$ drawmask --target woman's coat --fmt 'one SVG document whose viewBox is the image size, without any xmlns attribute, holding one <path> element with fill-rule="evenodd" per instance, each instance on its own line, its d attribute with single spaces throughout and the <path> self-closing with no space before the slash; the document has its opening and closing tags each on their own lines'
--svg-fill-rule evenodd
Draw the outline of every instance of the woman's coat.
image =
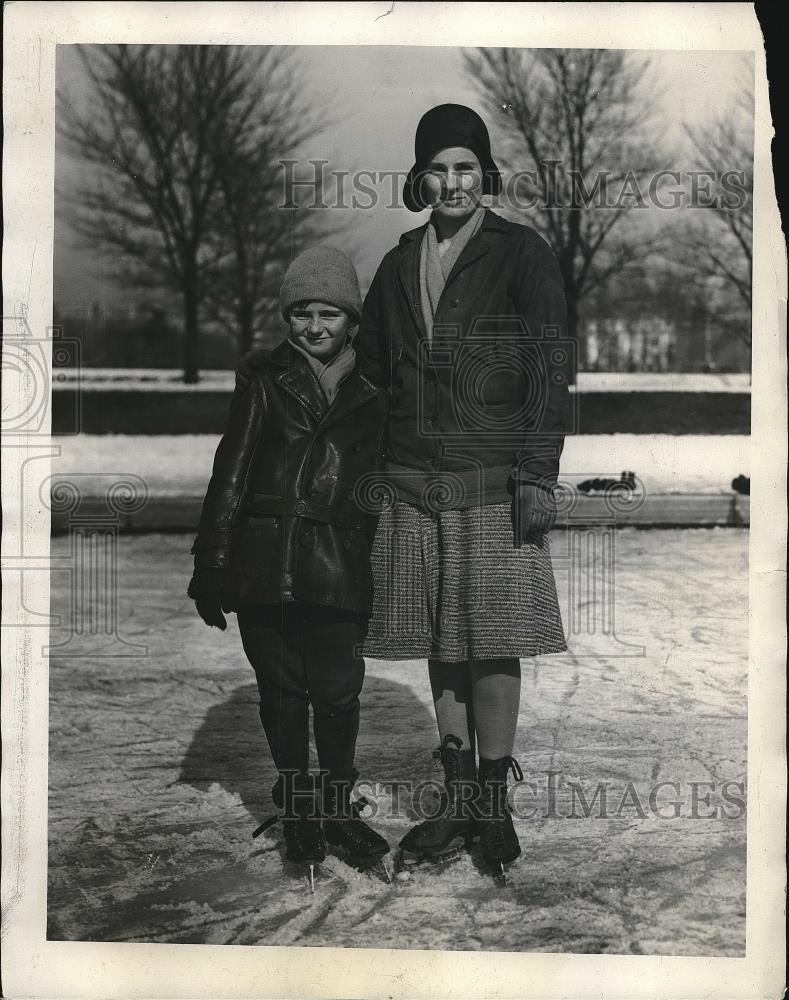
<svg viewBox="0 0 789 1000">
<path fill-rule="evenodd" d="M 398 245 L 382 261 L 366 298 L 360 331 L 353 343 L 363 372 L 375 383 L 391 391 L 388 459 L 392 466 L 453 477 L 461 484 L 466 502 L 482 504 L 505 502 L 512 497 L 512 481 L 555 486 L 564 437 L 570 428 L 569 383 L 575 355 L 566 333 L 566 308 L 562 276 L 554 253 L 533 229 L 510 222 L 487 210 L 479 231 L 467 244 L 450 274 L 436 310 L 432 339 L 427 339 L 420 300 L 419 257 L 425 226 L 403 234 Z"/>
</svg>

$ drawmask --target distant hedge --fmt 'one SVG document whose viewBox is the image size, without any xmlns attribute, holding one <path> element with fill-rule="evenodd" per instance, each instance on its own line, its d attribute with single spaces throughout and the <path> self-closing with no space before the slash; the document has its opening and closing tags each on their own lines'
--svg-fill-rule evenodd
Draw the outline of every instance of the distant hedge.
<svg viewBox="0 0 789 1000">
<path fill-rule="evenodd" d="M 165 391 L 94 389 L 82 385 L 79 391 L 75 388 L 60 388 L 53 393 L 53 434 L 71 434 L 79 432 L 97 434 L 217 434 L 223 432 L 231 393 L 224 391 Z M 669 391 L 617 392 L 580 392 L 576 397 L 576 432 L 586 434 L 630 433 L 641 434 L 750 434 L 750 394 L 746 392 L 673 392 Z"/>
</svg>

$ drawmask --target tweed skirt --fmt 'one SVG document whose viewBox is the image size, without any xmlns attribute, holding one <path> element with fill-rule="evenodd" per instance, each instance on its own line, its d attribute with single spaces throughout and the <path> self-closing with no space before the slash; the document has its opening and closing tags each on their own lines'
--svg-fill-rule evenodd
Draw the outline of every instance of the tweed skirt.
<svg viewBox="0 0 789 1000">
<path fill-rule="evenodd" d="M 427 658 L 459 663 L 472 659 L 518 658 L 566 651 L 547 534 L 538 542 L 515 548 L 509 503 L 429 514 L 402 500 L 381 513 L 372 551 L 374 602 L 364 650 L 366 656 L 389 660 Z"/>
</svg>

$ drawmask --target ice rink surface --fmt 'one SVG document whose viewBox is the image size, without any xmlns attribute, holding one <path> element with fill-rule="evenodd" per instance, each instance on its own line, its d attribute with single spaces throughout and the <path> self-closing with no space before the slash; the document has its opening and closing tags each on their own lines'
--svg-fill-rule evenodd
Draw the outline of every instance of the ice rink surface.
<svg viewBox="0 0 789 1000">
<path fill-rule="evenodd" d="M 254 677 L 243 655 L 233 615 L 224 635 L 202 625 L 185 593 L 191 565 L 188 535 L 121 536 L 117 556 L 117 636 L 92 635 L 87 622 L 73 628 L 70 540 L 55 538 L 52 553 L 63 568 L 52 575 L 52 612 L 62 615 L 62 627 L 53 631 L 53 649 L 50 665 L 49 938 L 75 940 L 681 955 L 743 955 L 745 943 L 745 812 L 740 801 L 745 778 L 747 656 L 748 532 L 736 529 L 641 531 L 621 528 L 614 537 L 613 591 L 603 591 L 593 559 L 571 574 L 565 532 L 553 532 L 552 549 L 570 653 L 525 661 L 516 752 L 529 785 L 513 789 L 523 856 L 510 870 L 506 888 L 497 887 L 474 852 L 440 873 L 422 868 L 388 885 L 328 858 L 311 897 L 302 873 L 284 865 L 278 824 L 254 842 L 250 833 L 272 810 L 269 794 L 274 774 L 259 725 Z M 395 811 L 387 781 L 439 777 L 431 752 L 437 742 L 425 662 L 368 661 L 357 759 L 362 785 L 377 814 L 372 821 L 394 846 L 412 822 L 407 796 Z M 602 632 L 604 601 L 614 620 L 615 635 Z M 100 621 L 112 621 L 112 587 Z M 589 816 L 574 793 L 584 791 Z M 604 786 L 607 804 L 592 796 Z"/>
</svg>

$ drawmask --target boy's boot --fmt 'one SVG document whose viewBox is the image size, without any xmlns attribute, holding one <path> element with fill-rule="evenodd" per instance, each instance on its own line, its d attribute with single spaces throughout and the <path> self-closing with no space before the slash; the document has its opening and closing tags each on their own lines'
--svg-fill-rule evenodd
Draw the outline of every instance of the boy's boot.
<svg viewBox="0 0 789 1000">
<path fill-rule="evenodd" d="M 373 864 L 390 852 L 390 847 L 386 839 L 370 827 L 359 815 L 360 809 L 366 804 L 366 800 L 360 799 L 356 802 L 351 802 L 351 783 L 344 781 L 338 782 L 330 779 L 324 783 L 323 803 L 324 831 L 327 844 L 345 852 L 352 863 L 363 866 Z"/>
<path fill-rule="evenodd" d="M 437 817 L 421 822 L 410 830 L 400 842 L 401 849 L 408 854 L 423 858 L 437 858 L 460 847 L 469 847 L 476 833 L 475 815 L 478 792 L 474 749 L 462 749 L 463 741 L 448 733 L 433 755 L 442 761 L 445 780 L 445 792 L 442 797 L 441 812 Z"/>
<path fill-rule="evenodd" d="M 513 822 L 507 796 L 507 781 L 509 771 L 519 782 L 524 777 L 517 761 L 511 755 L 497 759 L 480 758 L 479 767 L 480 797 L 479 830 L 480 842 L 483 858 L 493 867 L 497 874 L 503 877 L 503 865 L 515 860 L 522 853 Z"/>
<path fill-rule="evenodd" d="M 319 762 L 322 774 L 322 787 L 321 791 L 324 835 L 328 844 L 345 852 L 351 863 L 364 866 L 372 865 L 389 852 L 390 848 L 386 840 L 361 819 L 359 813 L 366 800 L 351 803 L 351 790 L 358 776 L 353 766 L 359 722 L 359 709 L 357 701 L 348 711 L 335 715 L 325 714 L 315 715 L 314 728 Z"/>
<path fill-rule="evenodd" d="M 279 777 L 274 796 L 275 802 L 282 807 L 282 819 L 287 861 L 295 863 L 314 865 L 325 860 L 325 839 L 322 831 L 320 811 L 317 804 L 315 781 L 311 775 L 300 775 L 284 774 Z"/>
</svg>

